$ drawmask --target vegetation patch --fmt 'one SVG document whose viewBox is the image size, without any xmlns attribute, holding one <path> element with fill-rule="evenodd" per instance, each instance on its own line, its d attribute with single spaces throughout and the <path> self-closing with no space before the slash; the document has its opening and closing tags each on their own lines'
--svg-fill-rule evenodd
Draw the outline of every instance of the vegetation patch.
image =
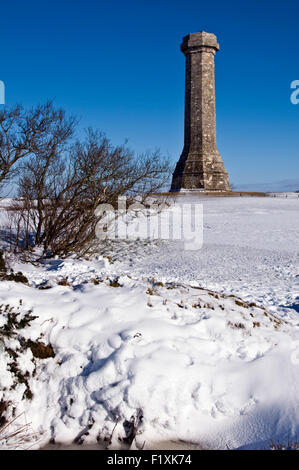
<svg viewBox="0 0 299 470">
<path fill-rule="evenodd" d="M 5 415 L 5 413 L 9 405 L 9 402 L 7 401 L 1 400 L 0 403 L 0 429 L 7 423 L 7 419 Z"/>
<path fill-rule="evenodd" d="M 51 285 L 47 283 L 44 283 L 38 286 L 39 291 L 40 290 L 44 290 L 51 289 L 52 287 Z"/>
<path fill-rule="evenodd" d="M 26 276 L 21 272 L 14 273 L 11 269 L 10 275 L 5 272 L 0 272 L 0 280 L 5 281 L 13 281 L 19 283 L 27 284 L 28 286 L 28 280 Z"/>
<path fill-rule="evenodd" d="M 4 258 L 4 254 L 2 250 L 0 250 L 0 273 L 6 273 L 7 271 L 7 270 Z"/>
<path fill-rule="evenodd" d="M 15 381 L 11 388 L 11 389 L 15 389 L 18 384 L 24 384 L 25 386 L 25 390 L 23 396 L 23 398 L 30 400 L 33 398 L 33 394 L 31 390 L 28 381 L 29 377 L 30 379 L 30 375 L 29 371 L 26 371 L 25 373 L 21 371 L 18 365 L 17 361 L 14 361 L 10 363 L 9 362 L 8 367 L 10 371 L 14 376 L 15 377 Z"/>
<path fill-rule="evenodd" d="M 148 287 L 146 291 L 146 294 L 153 296 L 155 295 L 158 296 L 160 295 L 158 291 L 154 288 Z"/>
<path fill-rule="evenodd" d="M 12 374 L 13 382 L 9 390 L 3 390 L 6 394 L 10 390 L 14 390 L 20 384 L 26 386 L 23 395 L 23 399 L 31 400 L 33 396 L 29 382 L 31 377 L 35 376 L 36 364 L 36 359 L 46 359 L 55 355 L 53 348 L 50 344 L 46 345 L 38 340 L 34 341 L 26 339 L 22 334 L 22 330 L 30 326 L 32 321 L 39 317 L 33 315 L 31 310 L 25 312 L 21 312 L 22 300 L 20 300 L 18 308 L 8 305 L 0 305 L 0 316 L 2 320 L 0 330 L 0 341 L 3 351 L 8 355 L 7 364 L 7 370 Z M 29 348 L 31 350 L 33 367 L 29 367 L 27 371 L 22 362 L 24 355 Z M 2 416 L 5 411 L 5 401 L 3 397 L 0 406 L 0 425 L 3 420 Z"/>
<path fill-rule="evenodd" d="M 28 280 L 26 276 L 21 272 L 20 271 L 16 273 L 11 269 L 9 274 L 8 272 L 4 257 L 4 253 L 1 249 L 0 252 L 0 280 L 7 281 L 12 281 L 20 283 L 28 284 Z"/>
<path fill-rule="evenodd" d="M 157 282 L 154 282 L 154 286 L 161 287 L 165 286 L 164 285 L 163 282 L 159 281 L 155 281 Z"/>
<path fill-rule="evenodd" d="M 299 450 L 299 441 L 288 441 L 287 443 L 275 442 L 271 439 L 271 445 L 270 449 L 273 450 L 277 450 L 281 451 L 284 450 Z"/>
<path fill-rule="evenodd" d="M 243 323 L 239 322 L 235 322 L 235 323 L 228 321 L 228 324 L 231 328 L 236 329 L 246 329 L 245 325 Z"/>
<path fill-rule="evenodd" d="M 60 280 L 56 283 L 59 285 L 62 286 L 70 286 L 72 285 L 68 282 L 68 278 L 65 278 Z"/>
<path fill-rule="evenodd" d="M 110 287 L 122 287 L 122 286 L 118 281 L 118 279 L 113 279 L 115 280 L 110 280 L 109 283 Z"/>
<path fill-rule="evenodd" d="M 55 357 L 55 354 L 53 348 L 51 344 L 46 345 L 41 342 L 37 341 L 34 342 L 30 340 L 28 340 L 26 344 L 31 350 L 32 354 L 35 358 L 44 359 L 52 357 Z"/>
<path fill-rule="evenodd" d="M 18 336 L 17 331 L 29 326 L 31 322 L 39 317 L 33 316 L 31 310 L 22 315 L 20 311 L 19 312 L 19 307 L 16 309 L 8 304 L 3 306 L 3 303 L 0 307 L 0 316 L 4 315 L 6 318 L 6 322 L 0 328 L 0 340 L 6 337 Z M 19 302 L 21 307 L 22 302 L 21 299 Z"/>
<path fill-rule="evenodd" d="M 249 308 L 248 304 L 240 300 L 236 299 L 235 302 L 235 304 L 244 308 Z"/>
</svg>

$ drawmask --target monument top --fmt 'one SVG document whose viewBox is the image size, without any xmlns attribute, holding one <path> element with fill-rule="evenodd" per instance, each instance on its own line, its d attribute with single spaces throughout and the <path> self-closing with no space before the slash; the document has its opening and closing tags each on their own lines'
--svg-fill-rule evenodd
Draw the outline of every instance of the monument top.
<svg viewBox="0 0 299 470">
<path fill-rule="evenodd" d="M 219 46 L 216 35 L 202 31 L 201 32 L 193 33 L 189 34 L 183 38 L 183 41 L 181 45 L 181 50 L 183 53 L 190 52 L 195 52 L 203 48 L 212 48 L 215 52 L 219 50 Z"/>
</svg>

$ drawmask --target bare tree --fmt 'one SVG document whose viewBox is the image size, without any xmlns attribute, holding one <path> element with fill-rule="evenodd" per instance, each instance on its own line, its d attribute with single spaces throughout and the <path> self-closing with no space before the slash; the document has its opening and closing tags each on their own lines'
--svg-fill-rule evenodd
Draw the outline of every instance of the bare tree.
<svg viewBox="0 0 299 470">
<path fill-rule="evenodd" d="M 37 155 L 49 155 L 58 151 L 61 147 L 72 135 L 75 122 L 73 117 L 66 119 L 64 111 L 60 109 L 56 110 L 51 102 L 39 105 L 26 112 L 20 104 L 11 109 L 5 108 L 0 113 L 0 189 L 15 177 L 24 159 Z"/>
<path fill-rule="evenodd" d="M 44 255 L 66 255 L 71 251 L 83 254 L 91 250 L 94 241 L 96 225 L 99 219 L 96 215 L 96 209 L 100 203 L 107 203 L 115 206 L 119 196 L 126 195 L 132 203 L 137 197 L 139 202 L 145 202 L 149 195 L 159 190 L 169 178 L 169 163 L 162 159 L 158 151 L 137 156 L 124 145 L 114 147 L 111 143 L 102 133 L 88 130 L 86 140 L 82 142 L 78 141 L 67 151 L 60 136 L 69 136 L 62 122 L 60 127 L 48 141 L 46 146 L 29 158 L 24 166 L 19 183 L 19 193 L 23 210 L 30 214 L 31 228 L 35 234 L 33 243 L 43 247 Z M 29 219 L 23 215 L 25 221 Z"/>
</svg>

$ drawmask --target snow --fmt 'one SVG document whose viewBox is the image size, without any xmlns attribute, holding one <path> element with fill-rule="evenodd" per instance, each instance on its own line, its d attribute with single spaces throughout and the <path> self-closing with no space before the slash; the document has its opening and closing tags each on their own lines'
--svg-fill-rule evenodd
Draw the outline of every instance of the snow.
<svg viewBox="0 0 299 470">
<path fill-rule="evenodd" d="M 164 245 L 147 256 L 139 255 L 133 257 L 126 272 L 133 270 L 138 273 L 165 279 L 193 282 L 197 285 L 204 286 L 226 293 L 234 293 L 248 300 L 263 304 L 272 311 L 284 316 L 293 318 L 291 306 L 298 304 L 299 288 L 299 198 L 293 198 L 291 193 L 288 198 L 252 197 L 228 198 L 199 198 L 204 208 L 204 241 L 202 249 L 195 252 L 182 250 L 182 243 L 172 242 Z M 196 197 L 188 196 L 189 201 L 196 201 Z"/>
<path fill-rule="evenodd" d="M 32 352 L 28 349 L 19 353 L 18 363 L 24 372 L 28 371 L 32 400 L 23 400 L 24 383 L 7 392 L 12 380 L 8 365 L 11 358 L 3 351 L 0 368 L 0 399 L 9 397 L 17 408 L 38 438 L 27 439 L 33 448 L 43 447 L 51 439 L 66 445 L 78 439 L 88 446 L 98 441 L 111 448 L 127 448 L 126 431 L 134 421 L 138 433 L 130 448 L 158 448 L 163 441 L 184 441 L 191 447 L 220 449 L 233 448 L 269 448 L 271 439 L 282 442 L 295 439 L 299 429 L 299 369 L 298 365 L 299 331 L 298 313 L 299 297 L 298 215 L 299 199 L 294 197 L 200 197 L 184 195 L 184 201 L 203 203 L 204 225 L 204 243 L 200 250 L 183 250 L 183 242 L 164 240 L 158 243 L 134 242 L 112 242 L 107 249 L 111 258 L 105 257 L 105 253 L 88 260 L 70 258 L 49 260 L 42 265 L 25 264 L 12 255 L 11 265 L 15 271 L 22 271 L 29 280 L 29 285 L 5 281 L 0 282 L 0 303 L 18 308 L 23 314 L 30 309 L 37 318 L 20 332 L 23 337 L 50 343 L 55 351 L 55 358 L 35 359 L 35 375 Z M 9 346 L 19 346 L 16 338 L 9 338 Z M 0 440 L 4 447 L 14 444 Z M 67 281 L 65 286 L 57 284 L 62 280 Z M 183 199 L 179 195 L 176 205 Z"/>
</svg>

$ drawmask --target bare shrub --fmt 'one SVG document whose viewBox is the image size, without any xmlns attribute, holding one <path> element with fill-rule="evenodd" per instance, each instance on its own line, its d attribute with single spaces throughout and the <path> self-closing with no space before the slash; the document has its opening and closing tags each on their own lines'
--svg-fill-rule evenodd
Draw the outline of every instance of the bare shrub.
<svg viewBox="0 0 299 470">
<path fill-rule="evenodd" d="M 30 240 L 30 232 L 34 234 L 34 239 L 30 241 L 33 246 L 42 246 L 45 256 L 59 255 L 64 256 L 71 252 L 86 254 L 92 250 L 95 238 L 95 229 L 100 216 L 96 216 L 96 209 L 99 204 L 109 204 L 115 207 L 119 196 L 126 195 L 130 204 L 136 201 L 143 203 L 164 185 L 169 176 L 169 163 L 162 160 L 158 151 L 137 156 L 125 145 L 114 146 L 102 133 L 88 130 L 85 142 L 78 141 L 67 151 L 55 147 L 55 151 L 49 151 L 50 144 L 45 152 L 39 152 L 29 159 L 25 165 L 22 175 L 19 181 L 19 191 L 20 199 L 17 204 L 25 231 L 27 248 Z M 58 138 L 55 134 L 53 146 Z"/>
</svg>

